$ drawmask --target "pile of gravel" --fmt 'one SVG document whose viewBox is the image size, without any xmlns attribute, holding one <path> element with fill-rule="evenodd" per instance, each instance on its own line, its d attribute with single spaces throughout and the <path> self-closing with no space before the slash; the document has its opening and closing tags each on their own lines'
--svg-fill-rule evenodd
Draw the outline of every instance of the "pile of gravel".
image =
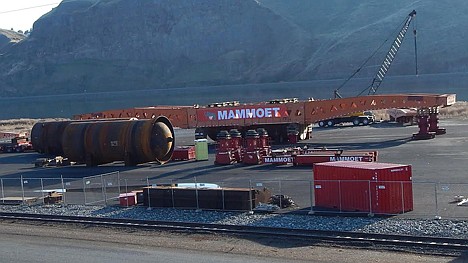
<svg viewBox="0 0 468 263">
<path fill-rule="evenodd" d="M 169 208 L 149 208 L 138 206 L 126 208 L 114 206 L 52 205 L 15 206 L 9 205 L 0 205 L 0 212 L 7 212 L 72 216 L 80 216 L 110 218 L 187 222 L 210 223 L 217 224 L 263 226 L 287 228 L 323 230 L 351 231 L 358 232 L 423 236 L 446 237 L 468 239 L 468 221 L 464 220 L 428 219 L 414 219 L 367 217 L 336 217 L 312 215 L 286 214 L 261 213 L 231 212 L 185 210 Z"/>
</svg>

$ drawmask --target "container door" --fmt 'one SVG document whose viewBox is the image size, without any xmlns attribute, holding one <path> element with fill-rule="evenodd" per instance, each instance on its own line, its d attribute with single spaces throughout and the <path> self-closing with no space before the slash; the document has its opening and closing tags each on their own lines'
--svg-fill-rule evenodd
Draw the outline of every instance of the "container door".
<svg viewBox="0 0 468 263">
<path fill-rule="evenodd" d="M 394 182 L 387 181 L 383 182 L 372 182 L 372 189 L 374 189 L 372 204 L 373 208 L 373 212 L 377 214 L 399 214 L 408 211 L 412 210 L 412 191 L 411 182 Z"/>
<path fill-rule="evenodd" d="M 314 180 L 314 186 L 315 206 L 320 210 L 321 208 L 334 210 L 341 211 L 340 199 L 339 186 L 339 181 Z"/>
<path fill-rule="evenodd" d="M 366 180 L 361 181 L 340 181 L 341 197 L 342 210 L 350 212 L 369 212 L 370 208 L 369 182 Z"/>
</svg>

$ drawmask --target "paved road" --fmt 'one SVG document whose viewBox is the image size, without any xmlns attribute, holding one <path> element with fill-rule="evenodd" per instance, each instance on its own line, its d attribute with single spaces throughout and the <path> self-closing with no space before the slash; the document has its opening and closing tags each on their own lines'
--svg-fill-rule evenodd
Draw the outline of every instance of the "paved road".
<svg viewBox="0 0 468 263">
<path fill-rule="evenodd" d="M 2 222 L 0 226 L 0 263 L 21 262 L 25 263 L 40 262 L 60 263 L 67 262 L 98 262 L 102 263 L 129 262 L 155 262 L 176 263 L 183 262 L 206 263 L 236 263 L 251 262 L 255 263 L 298 262 L 378 262 L 382 263 L 395 262 L 422 262 L 426 263 L 445 262 L 464 262 L 464 257 L 455 258 L 376 251 L 361 249 L 348 249 L 336 247 L 325 247 L 298 241 L 257 239 L 203 234 L 184 234 L 131 230 L 108 229 L 102 228 L 97 229 L 75 226 L 57 226 L 44 224 L 36 225 L 32 223 L 23 224 Z"/>
<path fill-rule="evenodd" d="M 97 262 L 104 263 L 127 262 L 154 262 L 177 263 L 183 262 L 204 263 L 240 263 L 249 262 L 256 263 L 279 262 L 285 262 L 279 259 L 258 258 L 254 256 L 230 255 L 199 251 L 191 251 L 174 249 L 126 245 L 118 244 L 110 242 L 95 242 L 57 238 L 48 238 L 33 236 L 23 236 L 1 235 L 0 246 L 0 252 L 2 255 L 0 262 L 10 263 L 11 262 L 48 262 L 52 263 L 75 262 Z M 288 261 L 291 262 L 307 262 L 305 261 Z"/>
<path fill-rule="evenodd" d="M 211 252 L 164 248 L 148 246 L 139 246 L 128 244 L 121 244 L 112 242 L 90 241 L 75 239 L 55 238 L 36 236 L 29 236 L 0 234 L 0 253 L 1 255 L 0 262 L 10 263 L 11 262 L 21 262 L 25 263 L 34 262 L 47 262 L 52 263 L 75 262 L 79 263 L 86 262 L 114 263 L 119 262 L 153 262 L 176 263 L 184 262 L 203 263 L 241 263 L 248 262 L 257 263 L 284 262 L 284 260 L 241 255 L 215 253 Z M 307 262 L 305 261 L 292 261 L 288 260 L 288 262 Z"/>
<path fill-rule="evenodd" d="M 468 157 L 468 120 L 442 120 L 441 127 L 447 128 L 447 134 L 438 136 L 434 140 L 414 141 L 410 140 L 412 134 L 418 131 L 417 126 L 406 127 L 384 124 L 360 127 L 315 128 L 311 139 L 302 143 L 314 147 L 325 147 L 333 148 L 378 150 L 380 162 L 411 164 L 413 168 L 415 211 L 408 215 L 431 215 L 440 214 L 446 217 L 466 217 L 468 213 L 465 207 L 458 207 L 451 203 L 455 195 L 468 195 L 468 183 L 466 179 L 466 161 Z M 223 186 L 236 187 L 267 187 L 277 194 L 288 194 L 304 208 L 311 206 L 311 191 L 310 182 L 313 176 L 311 167 L 300 167 L 263 165 L 247 166 L 240 164 L 225 166 L 213 165 L 214 153 L 210 153 L 210 161 L 173 162 L 164 165 L 146 164 L 135 167 L 124 167 L 122 163 L 117 163 L 90 168 L 82 166 L 55 168 L 33 168 L 32 161 L 40 155 L 33 153 L 0 155 L 0 176 L 6 188 L 13 186 L 21 190 L 20 180 L 8 180 L 4 178 L 29 178 L 25 190 L 40 189 L 40 182 L 37 178 L 57 178 L 53 180 L 44 180 L 44 188 L 61 187 L 61 181 L 56 179 L 64 176 L 66 188 L 83 188 L 83 177 L 119 171 L 121 186 L 125 184 L 162 184 L 195 182 L 215 183 Z M 193 143 L 193 130 L 178 130 L 176 136 L 178 145 Z M 89 180 L 89 184 L 101 184 L 100 179 Z M 113 181 L 113 187 L 117 184 L 115 175 Z"/>
</svg>

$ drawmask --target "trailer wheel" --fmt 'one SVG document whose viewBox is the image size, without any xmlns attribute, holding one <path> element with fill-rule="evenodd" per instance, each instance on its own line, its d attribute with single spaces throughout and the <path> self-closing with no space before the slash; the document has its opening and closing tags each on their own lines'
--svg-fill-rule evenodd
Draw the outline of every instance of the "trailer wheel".
<svg viewBox="0 0 468 263">
<path fill-rule="evenodd" d="M 360 124 L 360 120 L 357 118 L 353 120 L 353 125 L 358 126 Z"/>
<path fill-rule="evenodd" d="M 327 125 L 331 127 L 335 125 L 335 124 L 333 120 L 328 120 L 327 123 Z"/>
<path fill-rule="evenodd" d="M 325 127 L 326 125 L 327 124 L 323 121 L 319 121 L 318 123 L 319 127 Z"/>
</svg>

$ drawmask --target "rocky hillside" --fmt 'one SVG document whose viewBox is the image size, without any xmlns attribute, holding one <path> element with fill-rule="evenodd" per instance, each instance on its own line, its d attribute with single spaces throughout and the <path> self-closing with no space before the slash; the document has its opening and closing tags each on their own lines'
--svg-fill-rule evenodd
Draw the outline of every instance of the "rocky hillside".
<svg viewBox="0 0 468 263">
<path fill-rule="evenodd" d="M 464 46 L 468 39 L 464 26 L 468 23 L 468 2 L 461 0 L 396 0 L 392 1 L 364 0 L 359 2 L 342 0 L 317 1 L 303 0 L 286 1 L 281 0 L 75 0 L 64 2 L 36 22 L 30 37 L 11 47 L 11 41 L 0 39 L 0 96 L 5 96 L 89 93 L 216 85 L 279 82 L 306 80 L 345 78 L 352 73 L 387 39 L 386 45 L 377 51 L 356 77 L 371 78 L 375 73 L 402 22 L 411 10 L 416 9 L 418 14 L 413 25 L 417 25 L 419 74 L 465 73 L 468 69 L 468 50 Z M 413 33 L 409 32 L 388 75 L 413 75 L 415 71 Z M 461 81 L 455 81 L 452 85 L 460 85 Z"/>
<path fill-rule="evenodd" d="M 13 31 L 0 29 L 0 54 L 8 52 L 7 49 L 26 38 L 26 36 L 20 33 Z"/>
<path fill-rule="evenodd" d="M 94 92 L 219 84 L 276 81 L 291 79 L 305 69 L 312 40 L 299 27 L 252 0 L 237 1 L 227 0 L 187 0 L 179 1 L 169 0 L 147 1 L 123 0 L 104 0 L 99 1 L 79 0 L 63 3 L 36 22 L 30 37 L 3 55 L 5 59 L 0 65 L 1 93 L 7 96 L 24 92 L 31 94 L 48 94 Z"/>
<path fill-rule="evenodd" d="M 411 75 L 415 73 L 413 25 L 417 30 L 418 56 L 419 74 L 433 74 L 463 72 L 468 72 L 468 50 L 464 46 L 468 39 L 465 26 L 468 22 L 468 2 L 463 0 L 398 0 L 386 1 L 374 0 L 354 1 L 338 0 L 320 1 L 298 0 L 291 1 L 275 0 L 260 0 L 262 4 L 296 24 L 309 33 L 313 39 L 314 45 L 314 52 L 308 60 L 308 67 L 304 79 L 344 78 L 350 75 L 387 39 L 386 43 L 360 72 L 361 76 L 373 76 L 382 62 L 383 58 L 401 25 L 406 16 L 413 10 L 417 11 L 416 19 L 412 23 L 397 58 L 393 64 L 389 75 Z"/>
</svg>

